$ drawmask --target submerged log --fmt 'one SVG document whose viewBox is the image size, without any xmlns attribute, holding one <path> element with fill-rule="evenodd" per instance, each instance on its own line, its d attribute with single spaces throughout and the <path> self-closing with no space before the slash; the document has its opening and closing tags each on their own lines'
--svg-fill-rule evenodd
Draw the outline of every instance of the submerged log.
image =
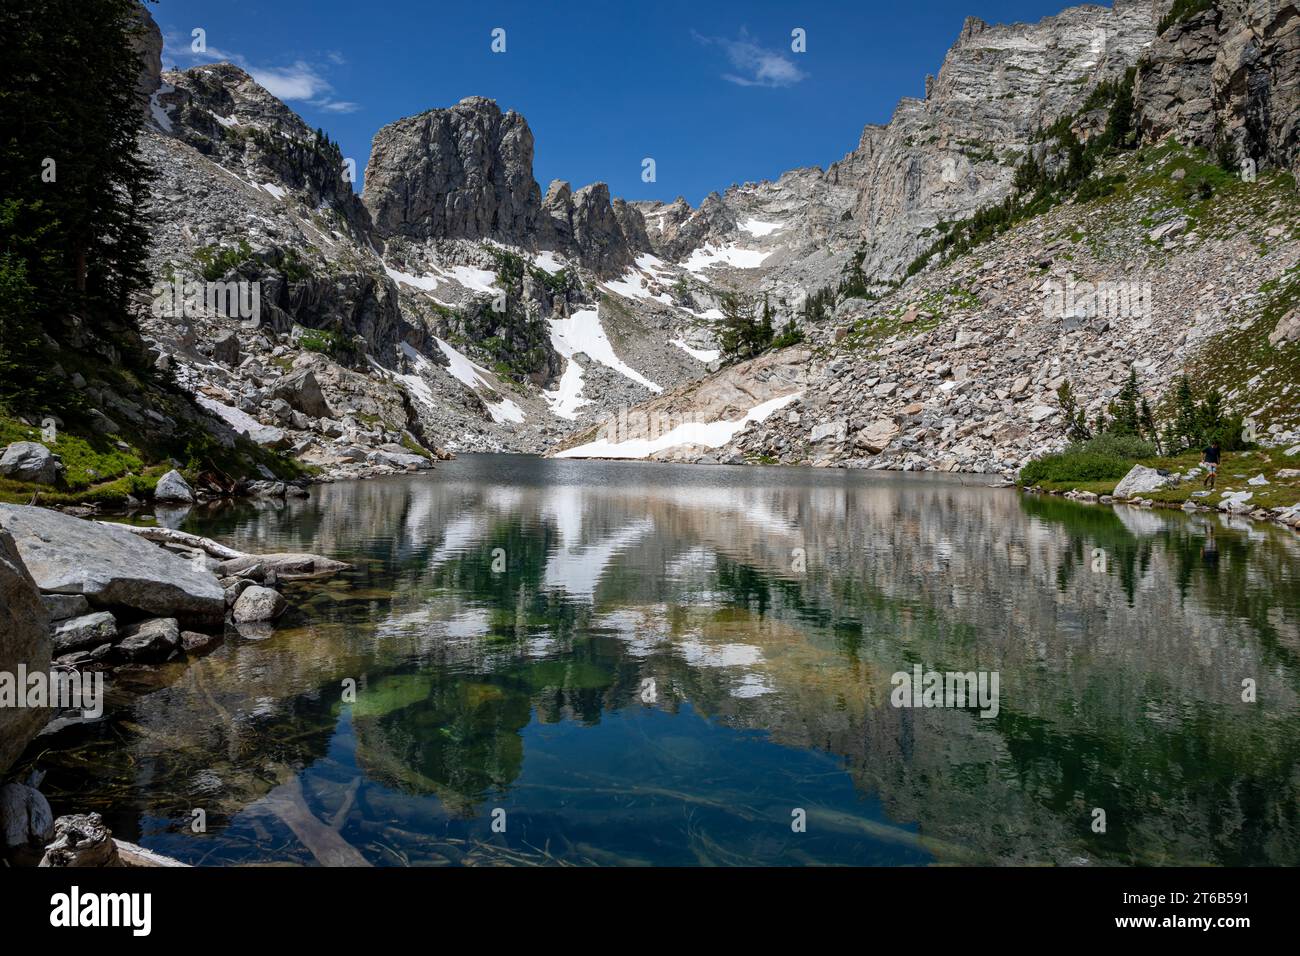
<svg viewBox="0 0 1300 956">
<path fill-rule="evenodd" d="M 370 863 L 331 826 L 318 819 L 306 805 L 300 780 L 295 776 L 273 790 L 260 802 L 262 808 L 272 813 L 286 824 L 322 866 L 344 866 L 371 867 Z"/>
<path fill-rule="evenodd" d="M 350 783 L 345 793 L 342 803 L 330 820 L 330 826 L 336 831 L 341 830 L 353 806 L 362 778 L 358 775 Z"/>
<path fill-rule="evenodd" d="M 304 553 L 274 553 L 258 555 L 248 555 L 223 561 L 217 570 L 218 575 L 222 577 L 235 576 L 256 566 L 260 565 L 264 573 L 273 572 L 280 580 L 296 580 L 325 576 L 350 568 L 349 564 L 317 555 Z"/>
</svg>

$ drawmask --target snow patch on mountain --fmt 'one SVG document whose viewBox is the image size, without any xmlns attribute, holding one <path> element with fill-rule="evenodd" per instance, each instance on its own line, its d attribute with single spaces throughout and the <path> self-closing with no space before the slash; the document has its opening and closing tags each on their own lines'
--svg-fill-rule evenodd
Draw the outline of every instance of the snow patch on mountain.
<svg viewBox="0 0 1300 956">
<path fill-rule="evenodd" d="M 568 358 L 560 380 L 555 390 L 543 390 L 543 397 L 547 402 L 553 414 L 568 421 L 576 421 L 579 408 L 590 401 L 582 396 L 583 383 L 583 369 L 576 359 Z"/>
<path fill-rule="evenodd" d="M 551 275 L 554 275 L 566 268 L 566 264 L 559 260 L 555 252 L 547 250 L 538 253 L 533 257 L 532 262 L 534 266 L 541 269 Z"/>
<path fill-rule="evenodd" d="M 174 130 L 173 125 L 169 112 L 170 107 L 160 104 L 160 97 L 174 92 L 176 87 L 163 81 L 158 89 L 150 97 L 149 104 L 151 116 L 160 129 L 171 134 Z"/>
<path fill-rule="evenodd" d="M 384 268 L 387 275 L 396 282 L 406 284 L 426 292 L 430 292 L 437 288 L 441 280 L 437 276 L 425 275 L 416 275 L 397 270 L 385 264 Z"/>
<path fill-rule="evenodd" d="M 732 421 L 724 420 L 706 423 L 688 422 L 676 426 L 666 433 L 650 439 L 636 439 L 614 443 L 603 437 L 594 441 L 555 453 L 557 458 L 596 458 L 645 459 L 655 453 L 677 446 L 691 445 L 714 448 L 727 444 L 735 435 L 751 422 L 761 422 L 802 395 L 801 391 L 766 401 L 749 410 L 743 418 Z"/>
<path fill-rule="evenodd" d="M 688 344 L 681 338 L 671 340 L 671 344 L 675 345 L 683 350 L 699 361 L 706 363 L 717 361 L 721 353 L 719 349 L 701 349 L 693 347 Z"/>
<path fill-rule="evenodd" d="M 767 222 L 754 218 L 750 218 L 738 224 L 739 229 L 757 237 L 761 237 L 769 235 L 784 228 L 784 223 Z"/>
<path fill-rule="evenodd" d="M 647 279 L 635 269 L 630 269 L 623 276 L 616 280 L 608 280 L 602 283 L 603 288 L 625 297 L 658 301 L 668 305 L 672 305 L 672 298 L 666 293 L 652 294 L 647 287 Z"/>
<path fill-rule="evenodd" d="M 480 395 L 494 422 L 500 423 L 504 422 L 521 423 L 525 420 L 525 415 L 521 407 L 510 399 L 499 396 L 495 385 L 488 370 L 478 365 L 462 353 L 440 338 L 435 337 L 436 343 L 449 361 L 449 373 L 455 378 L 479 393 L 485 390 L 491 395 L 501 400 L 494 402 Z"/>
<path fill-rule="evenodd" d="M 711 243 L 706 244 L 692 251 L 691 255 L 681 264 L 681 268 L 697 275 L 706 270 L 721 265 L 742 269 L 754 269 L 760 267 L 771 253 L 766 251 L 746 249 L 734 245 L 724 246 L 717 246 Z"/>
<path fill-rule="evenodd" d="M 656 393 L 663 392 L 662 387 L 646 378 L 617 356 L 606 334 L 595 309 L 576 310 L 569 318 L 550 319 L 552 347 L 563 357 L 570 360 L 580 352 Z"/>
</svg>

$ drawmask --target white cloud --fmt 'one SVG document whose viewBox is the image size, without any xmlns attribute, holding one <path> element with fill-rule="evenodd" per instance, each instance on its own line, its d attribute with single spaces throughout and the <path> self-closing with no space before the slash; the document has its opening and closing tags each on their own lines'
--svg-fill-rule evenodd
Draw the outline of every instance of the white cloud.
<svg viewBox="0 0 1300 956">
<path fill-rule="evenodd" d="M 328 112 L 339 113 L 351 113 L 361 109 L 360 105 L 354 102 L 346 101 L 326 100 L 314 104 L 320 109 Z"/>
<path fill-rule="evenodd" d="M 790 87 L 808 76 L 782 51 L 762 47 L 742 28 L 737 39 L 704 36 L 692 30 L 692 35 L 697 42 L 707 46 L 717 46 L 722 50 L 731 69 L 720 75 L 724 80 L 742 86 L 771 87 Z"/>
<path fill-rule="evenodd" d="M 301 59 L 288 66 L 257 66 L 240 54 L 210 46 L 201 52 L 192 51 L 190 36 L 169 32 L 165 37 L 165 54 L 177 65 L 193 65 L 203 63 L 228 62 L 240 67 L 271 94 L 284 102 L 300 102 L 332 113 L 351 113 L 361 108 L 358 103 L 332 98 L 333 88 L 319 66 Z M 324 56 L 330 63 L 339 64 L 345 61 L 338 53 L 329 53 Z"/>
<path fill-rule="evenodd" d="M 275 68 L 245 67 L 255 80 L 274 96 L 285 101 L 313 101 L 331 89 L 330 84 L 309 64 L 301 60 L 289 67 Z"/>
</svg>

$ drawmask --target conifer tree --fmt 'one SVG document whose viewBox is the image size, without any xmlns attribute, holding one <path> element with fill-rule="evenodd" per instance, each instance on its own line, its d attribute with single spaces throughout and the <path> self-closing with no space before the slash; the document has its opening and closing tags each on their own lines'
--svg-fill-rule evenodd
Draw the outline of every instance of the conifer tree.
<svg viewBox="0 0 1300 956">
<path fill-rule="evenodd" d="M 0 310 L 0 401 L 22 401 L 43 389 L 46 337 L 59 341 L 71 316 L 89 330 L 110 337 L 125 325 L 129 295 L 144 284 L 147 231 L 140 215 L 150 175 L 136 148 L 144 111 L 136 90 L 141 63 L 130 42 L 141 25 L 136 0 L 5 0 L 0 9 L 0 173 L 6 192 L 0 216 L 0 284 L 7 292 Z"/>
</svg>

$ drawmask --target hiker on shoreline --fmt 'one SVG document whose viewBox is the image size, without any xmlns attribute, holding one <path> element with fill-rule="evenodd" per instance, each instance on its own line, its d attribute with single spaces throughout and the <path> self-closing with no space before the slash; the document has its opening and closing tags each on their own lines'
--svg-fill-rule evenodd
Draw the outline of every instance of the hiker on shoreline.
<svg viewBox="0 0 1300 956">
<path fill-rule="evenodd" d="M 1206 469 L 1206 475 L 1203 481 L 1203 486 L 1213 490 L 1215 486 L 1216 478 L 1221 456 L 1219 441 L 1215 438 L 1203 453 L 1203 464 Z"/>
</svg>

